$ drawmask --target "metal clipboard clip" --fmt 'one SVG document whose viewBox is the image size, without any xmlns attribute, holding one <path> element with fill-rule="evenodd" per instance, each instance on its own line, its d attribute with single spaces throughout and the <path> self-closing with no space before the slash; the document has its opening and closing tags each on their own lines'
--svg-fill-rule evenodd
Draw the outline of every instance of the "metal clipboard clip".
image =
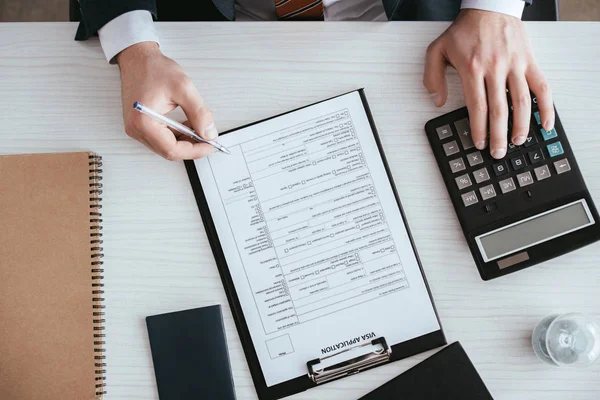
<svg viewBox="0 0 600 400">
<path fill-rule="evenodd" d="M 379 337 L 369 342 L 348 348 L 322 358 L 315 359 L 307 362 L 308 376 L 311 380 L 317 384 L 323 383 L 360 372 L 371 367 L 388 362 L 390 359 L 392 351 L 388 346 L 384 337 Z M 360 354 L 344 361 L 335 363 L 334 358 L 338 358 L 343 354 L 347 356 L 349 352 L 355 352 Z"/>
</svg>

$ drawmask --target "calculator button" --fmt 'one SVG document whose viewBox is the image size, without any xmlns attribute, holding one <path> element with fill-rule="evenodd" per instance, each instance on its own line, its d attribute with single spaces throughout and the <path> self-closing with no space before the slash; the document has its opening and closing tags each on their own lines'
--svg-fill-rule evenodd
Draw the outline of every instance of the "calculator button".
<svg viewBox="0 0 600 400">
<path fill-rule="evenodd" d="M 536 121 L 538 125 L 542 125 L 541 124 L 540 114 L 539 111 L 535 111 L 537 112 L 534 112 L 534 116 Z"/>
<path fill-rule="evenodd" d="M 479 189 L 481 196 L 484 201 L 488 199 L 492 198 L 496 196 L 496 193 L 493 185 L 491 184 L 490 184 Z"/>
<path fill-rule="evenodd" d="M 465 174 L 456 178 L 455 179 L 458 189 L 461 190 L 468 187 L 472 185 L 472 183 L 469 174 Z"/>
<path fill-rule="evenodd" d="M 531 174 L 529 171 L 524 173 L 516 175 L 516 177 L 520 187 L 523 187 L 529 185 L 533 183 L 533 179 Z"/>
<path fill-rule="evenodd" d="M 521 147 L 514 144 L 510 141 L 510 136 L 508 139 L 508 143 L 507 154 L 510 154 L 515 152 L 519 150 L 520 148 Z"/>
<path fill-rule="evenodd" d="M 489 174 L 486 168 L 485 167 L 480 169 L 473 172 L 473 175 L 477 184 L 489 180 L 490 178 Z"/>
<path fill-rule="evenodd" d="M 490 212 L 494 211 L 499 208 L 498 207 L 497 203 L 493 202 L 492 203 L 488 203 L 484 208 L 485 212 L 489 213 Z"/>
<path fill-rule="evenodd" d="M 555 157 L 564 154 L 564 151 L 560 142 L 556 142 L 551 144 L 547 145 L 547 149 L 550 156 L 551 157 Z"/>
<path fill-rule="evenodd" d="M 571 168 L 567 159 L 563 159 L 563 160 L 556 161 L 554 164 L 557 174 L 561 174 L 567 172 L 571 170 Z"/>
<path fill-rule="evenodd" d="M 516 171 L 521 169 L 525 167 L 525 161 L 522 155 L 518 157 L 512 158 L 510 161 L 513 169 Z"/>
<path fill-rule="evenodd" d="M 529 161 L 530 159 L 531 164 L 534 164 L 539 162 L 543 160 L 544 158 L 543 154 L 541 149 L 537 149 L 528 153 Z"/>
<path fill-rule="evenodd" d="M 502 193 L 504 194 L 512 191 L 516 189 L 516 187 L 514 181 L 512 177 L 506 179 L 499 182 L 500 188 Z"/>
<path fill-rule="evenodd" d="M 458 158 L 449 162 L 449 163 L 452 173 L 455 173 L 466 169 L 464 162 L 462 158 Z"/>
<path fill-rule="evenodd" d="M 558 136 L 554 128 L 553 128 L 549 131 L 544 130 L 546 129 L 541 128 L 540 131 L 545 142 L 546 141 L 547 141 Z"/>
<path fill-rule="evenodd" d="M 466 117 L 454 123 L 457 132 L 464 150 L 467 150 L 471 148 L 475 147 L 472 140 L 469 121 Z"/>
<path fill-rule="evenodd" d="M 474 152 L 467 155 L 467 159 L 469 164 L 469 166 L 474 166 L 483 163 L 483 158 L 480 152 L 478 151 L 476 152 Z"/>
<path fill-rule="evenodd" d="M 543 165 L 545 166 L 538 167 L 534 169 L 534 172 L 537 180 L 540 181 L 547 178 L 551 176 L 550 170 L 549 169 L 547 165 Z"/>
<path fill-rule="evenodd" d="M 461 197 L 463 201 L 465 207 L 475 204 L 479 201 L 474 191 L 471 191 L 461 195 Z"/>
<path fill-rule="evenodd" d="M 508 172 L 508 168 L 507 168 L 505 163 L 503 161 L 502 163 L 498 163 L 493 165 L 493 169 L 495 174 L 495 176 L 500 176 Z"/>
<path fill-rule="evenodd" d="M 444 151 L 447 157 L 448 156 L 458 153 L 460 151 L 458 147 L 457 143 L 454 139 L 453 141 L 446 143 L 443 146 Z"/>
<path fill-rule="evenodd" d="M 436 128 L 436 131 L 440 140 L 442 140 L 452 136 L 452 132 L 450 126 L 448 125 L 444 125 L 444 126 Z"/>
<path fill-rule="evenodd" d="M 529 136 L 526 139 L 523 145 L 525 148 L 535 145 L 538 142 L 536 137 L 532 130 L 531 132 L 530 130 Z"/>
</svg>

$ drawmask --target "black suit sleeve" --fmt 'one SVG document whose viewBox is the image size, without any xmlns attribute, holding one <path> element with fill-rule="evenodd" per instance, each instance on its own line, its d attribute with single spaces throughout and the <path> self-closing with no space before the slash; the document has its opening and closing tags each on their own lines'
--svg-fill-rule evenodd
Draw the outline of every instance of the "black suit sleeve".
<svg viewBox="0 0 600 400">
<path fill-rule="evenodd" d="M 79 0 L 81 20 L 74 40 L 87 40 L 90 36 L 95 35 L 100 28 L 115 18 L 127 12 L 138 10 L 146 10 L 152 13 L 154 19 L 156 19 L 156 0 Z"/>
</svg>

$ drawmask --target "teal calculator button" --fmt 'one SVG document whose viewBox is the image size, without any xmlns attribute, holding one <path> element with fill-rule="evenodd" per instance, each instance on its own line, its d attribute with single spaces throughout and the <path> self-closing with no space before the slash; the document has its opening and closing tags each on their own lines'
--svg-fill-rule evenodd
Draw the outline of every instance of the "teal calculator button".
<svg viewBox="0 0 600 400">
<path fill-rule="evenodd" d="M 541 124 L 540 114 L 539 111 L 536 111 L 534 114 L 534 116 L 538 125 L 542 125 Z"/>
<path fill-rule="evenodd" d="M 553 138 L 557 137 L 557 133 L 553 127 L 550 131 L 546 131 L 545 129 L 541 128 L 540 131 L 544 140 L 545 141 L 549 140 Z"/>
<path fill-rule="evenodd" d="M 564 151 L 562 146 L 560 142 L 557 142 L 547 145 L 547 149 L 550 156 L 551 157 L 555 157 L 564 154 Z"/>
</svg>

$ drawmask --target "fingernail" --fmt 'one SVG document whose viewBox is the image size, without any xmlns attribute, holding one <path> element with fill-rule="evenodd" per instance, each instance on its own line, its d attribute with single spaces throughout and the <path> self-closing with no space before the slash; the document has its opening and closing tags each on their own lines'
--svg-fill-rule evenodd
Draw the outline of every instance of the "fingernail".
<svg viewBox="0 0 600 400">
<path fill-rule="evenodd" d="M 430 95 L 434 103 L 437 107 L 441 107 L 442 105 L 442 96 L 438 93 L 431 93 Z"/>
<path fill-rule="evenodd" d="M 550 120 L 545 120 L 542 125 L 545 130 L 548 131 L 552 130 L 554 127 L 554 121 Z"/>
<path fill-rule="evenodd" d="M 476 148 L 480 150 L 481 150 L 485 149 L 486 145 L 486 140 L 482 140 L 476 143 Z"/>
<path fill-rule="evenodd" d="M 506 154 L 506 148 L 501 148 L 494 150 L 492 153 L 492 157 L 496 159 L 500 159 L 504 157 Z"/>
<path fill-rule="evenodd" d="M 205 137 L 209 140 L 213 140 L 217 138 L 218 134 L 218 131 L 214 123 L 214 122 L 204 128 L 204 133 Z"/>
<path fill-rule="evenodd" d="M 513 143 L 516 145 L 521 145 L 525 142 L 526 138 L 526 136 L 519 136 L 513 139 Z"/>
</svg>

